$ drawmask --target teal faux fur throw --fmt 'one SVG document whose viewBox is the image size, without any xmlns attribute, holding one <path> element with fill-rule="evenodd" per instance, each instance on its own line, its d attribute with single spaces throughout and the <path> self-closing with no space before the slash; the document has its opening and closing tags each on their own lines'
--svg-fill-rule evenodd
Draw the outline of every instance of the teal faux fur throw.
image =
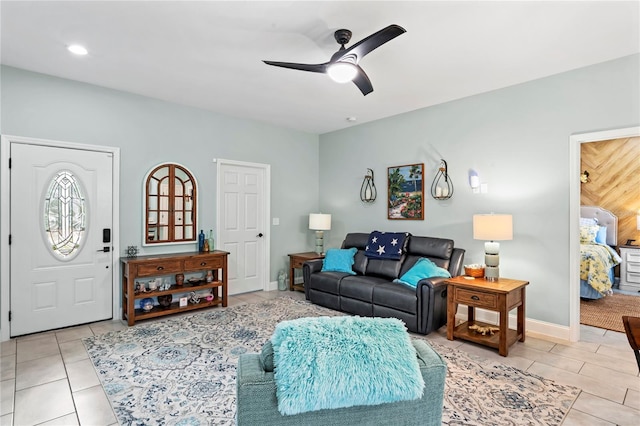
<svg viewBox="0 0 640 426">
<path fill-rule="evenodd" d="M 281 322 L 277 325 L 271 340 L 274 350 L 275 377 L 279 412 L 284 415 L 291 415 L 309 411 L 363 405 L 373 405 L 404 400 L 412 400 L 422 397 L 424 384 L 413 345 L 403 323 L 399 319 L 384 318 L 337 317 L 313 317 Z"/>
</svg>

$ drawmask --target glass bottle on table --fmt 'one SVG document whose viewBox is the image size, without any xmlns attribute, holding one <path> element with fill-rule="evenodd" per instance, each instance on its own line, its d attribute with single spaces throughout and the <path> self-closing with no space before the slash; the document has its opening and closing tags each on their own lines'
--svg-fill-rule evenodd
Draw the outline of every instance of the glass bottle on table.
<svg viewBox="0 0 640 426">
<path fill-rule="evenodd" d="M 198 236 L 198 250 L 199 252 L 203 252 L 204 251 L 204 247 L 205 235 L 203 230 L 201 230 L 199 235 Z"/>
<path fill-rule="evenodd" d="M 210 252 L 215 250 L 214 241 L 213 231 L 211 228 L 208 235 L 208 242 Z"/>
</svg>

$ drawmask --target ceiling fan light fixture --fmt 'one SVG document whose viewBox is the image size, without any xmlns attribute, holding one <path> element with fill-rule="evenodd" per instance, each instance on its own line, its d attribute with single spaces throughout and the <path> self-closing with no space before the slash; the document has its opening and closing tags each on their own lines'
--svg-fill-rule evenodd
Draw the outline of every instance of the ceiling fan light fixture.
<svg viewBox="0 0 640 426">
<path fill-rule="evenodd" d="M 350 82 L 354 79 L 357 74 L 357 70 L 356 66 L 350 63 L 346 62 L 340 62 L 340 61 L 332 64 L 328 67 L 327 72 L 330 78 L 336 82 L 341 83 L 346 83 Z"/>
</svg>

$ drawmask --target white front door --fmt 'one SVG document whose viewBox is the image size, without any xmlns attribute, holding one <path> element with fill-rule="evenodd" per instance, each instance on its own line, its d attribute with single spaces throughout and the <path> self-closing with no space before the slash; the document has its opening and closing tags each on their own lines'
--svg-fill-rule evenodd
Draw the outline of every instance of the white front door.
<svg viewBox="0 0 640 426">
<path fill-rule="evenodd" d="M 230 253 L 228 263 L 228 278 L 229 294 L 236 294 L 265 289 L 267 281 L 265 255 L 267 237 L 266 239 L 265 218 L 269 216 L 265 210 L 265 168 L 259 165 L 255 166 L 233 163 L 220 162 L 218 172 L 218 216 L 219 244 L 217 248 Z"/>
<path fill-rule="evenodd" d="M 113 211 L 112 205 L 113 183 L 113 153 L 20 143 L 12 143 L 10 150 L 11 161 L 10 180 L 10 288 L 11 336 L 15 336 L 111 318 L 113 298 L 113 253 L 112 249 Z"/>
</svg>

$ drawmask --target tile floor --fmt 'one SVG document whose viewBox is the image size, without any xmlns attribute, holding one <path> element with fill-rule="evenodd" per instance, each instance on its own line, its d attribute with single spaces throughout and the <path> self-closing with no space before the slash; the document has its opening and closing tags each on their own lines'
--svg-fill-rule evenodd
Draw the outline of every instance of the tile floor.
<svg viewBox="0 0 640 426">
<path fill-rule="evenodd" d="M 96 426 L 118 424 L 82 343 L 81 338 L 127 327 L 119 321 L 105 321 L 97 323 L 21 337 L 1 343 L 0 386 L 0 425 L 84 425 Z M 640 378 L 635 359 L 624 334 L 583 326 L 580 342 L 553 341 L 530 337 L 523 343 L 518 342 L 511 349 L 508 357 L 500 357 L 495 350 L 464 342 L 446 340 L 446 326 L 427 337 L 432 341 L 502 362 L 561 383 L 576 386 L 583 389 L 562 425 L 640 425 Z M 273 291 L 230 296 L 229 306 L 254 302 L 283 295 L 303 298 L 303 293 Z"/>
</svg>

